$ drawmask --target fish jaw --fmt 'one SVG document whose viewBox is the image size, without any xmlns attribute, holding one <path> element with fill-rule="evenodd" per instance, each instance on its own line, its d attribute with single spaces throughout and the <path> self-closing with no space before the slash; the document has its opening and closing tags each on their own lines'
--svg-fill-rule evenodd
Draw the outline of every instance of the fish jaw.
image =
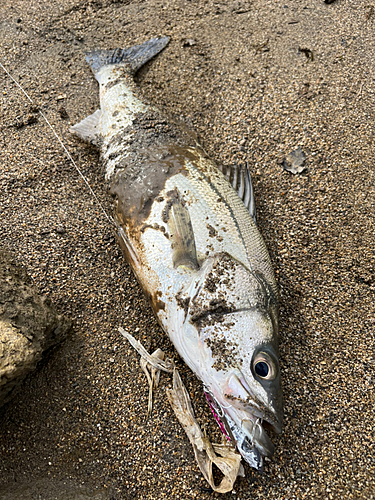
<svg viewBox="0 0 375 500">
<path fill-rule="evenodd" d="M 276 434 L 280 434 L 282 430 L 283 411 L 282 398 L 272 399 L 270 395 L 266 403 L 253 393 L 246 381 L 244 375 L 240 372 L 232 374 L 224 390 L 224 395 L 226 402 L 230 400 L 233 411 L 232 417 L 234 421 L 241 425 L 249 436 L 253 435 L 254 429 L 251 428 L 248 432 L 245 430 L 250 428 L 250 424 L 245 425 L 247 421 L 254 423 L 261 421 L 266 423 Z M 279 376 L 275 384 L 277 388 L 280 384 Z M 281 394 L 281 389 L 276 393 Z"/>
<path fill-rule="evenodd" d="M 225 390 L 213 387 L 210 389 L 205 388 L 205 395 L 212 412 L 220 428 L 225 436 L 234 443 L 244 460 L 252 467 L 261 472 L 263 471 L 263 457 L 271 457 L 274 453 L 274 446 L 264 427 L 265 422 L 277 434 L 281 433 L 282 423 L 282 414 L 273 415 L 254 397 L 247 393 L 246 404 L 238 402 L 239 400 L 232 399 L 229 394 L 222 395 Z M 233 386 L 234 379 L 242 386 L 239 377 L 232 375 L 230 382 Z M 242 393 L 241 389 L 236 393 Z"/>
</svg>

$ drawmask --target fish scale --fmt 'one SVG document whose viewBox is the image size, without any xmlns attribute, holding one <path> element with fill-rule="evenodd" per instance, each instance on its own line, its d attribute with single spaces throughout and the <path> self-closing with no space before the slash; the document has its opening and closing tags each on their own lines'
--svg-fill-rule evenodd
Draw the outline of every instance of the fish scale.
<svg viewBox="0 0 375 500">
<path fill-rule="evenodd" d="M 237 195 L 219 171 L 215 180 L 211 177 L 211 184 L 199 175 L 203 171 L 195 166 L 190 169 L 188 164 L 190 176 L 178 175 L 167 180 L 166 187 L 160 194 L 165 197 L 167 192 L 177 187 L 188 205 L 194 231 L 196 245 L 198 253 L 204 256 L 213 255 L 219 252 L 227 252 L 250 269 L 263 274 L 267 280 L 274 284 L 273 272 L 265 244 L 253 220 Z M 156 251 L 154 230 L 148 229 L 142 236 L 142 242 L 147 256 L 146 260 L 149 265 L 155 268 L 158 263 L 162 267 L 156 273 L 161 274 L 167 272 L 163 269 L 169 267 L 173 274 L 172 258 L 167 255 L 171 252 L 170 245 L 162 239 L 162 249 Z M 155 208 L 155 213 L 152 213 L 147 221 L 150 225 L 160 222 L 163 205 Z M 208 226 L 213 227 L 218 234 L 214 236 L 210 236 Z M 165 255 L 164 261 L 160 262 L 156 256 Z M 216 202 L 219 195 L 225 202 Z M 235 221 L 241 219 L 241 228 Z M 167 231 L 167 225 L 163 225 Z"/>
<path fill-rule="evenodd" d="M 113 196 L 121 246 L 161 325 L 170 338 L 180 355 L 202 382 L 211 407 L 220 426 L 235 444 L 242 457 L 253 467 L 262 469 L 264 456 L 272 455 L 274 447 L 263 425 L 266 421 L 275 432 L 280 432 L 282 425 L 282 399 L 278 353 L 278 293 L 270 259 L 263 239 L 255 222 L 255 206 L 249 173 L 232 166 L 227 177 L 213 163 L 191 133 L 167 118 L 154 107 L 145 104 L 138 98 L 133 76 L 140 67 L 166 46 L 168 40 L 165 36 L 128 49 L 92 52 L 87 58 L 100 85 L 100 109 L 72 128 L 74 134 L 99 146 L 110 192 Z"/>
</svg>

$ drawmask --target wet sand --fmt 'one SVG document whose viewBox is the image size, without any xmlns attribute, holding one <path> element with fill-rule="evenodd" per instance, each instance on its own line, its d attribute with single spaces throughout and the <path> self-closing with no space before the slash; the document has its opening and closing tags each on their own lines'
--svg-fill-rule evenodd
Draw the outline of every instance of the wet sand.
<svg viewBox="0 0 375 500">
<path fill-rule="evenodd" d="M 68 127 L 98 109 L 97 84 L 84 60 L 85 51 L 95 48 L 127 47 L 158 35 L 170 35 L 171 41 L 165 51 L 138 73 L 137 80 L 146 98 L 193 128 L 213 160 L 226 165 L 248 162 L 252 174 L 260 229 L 269 248 L 281 291 L 280 344 L 285 413 L 284 433 L 276 439 L 276 451 L 262 475 L 246 467 L 246 475 L 224 499 L 372 499 L 375 495 L 374 363 L 375 291 L 374 200 L 374 51 L 375 7 L 362 0 L 339 0 L 328 6 L 322 1 L 157 1 L 3 0 L 0 7 L 0 61 L 33 98 L 34 107 L 1 70 L 1 102 L 0 237 L 27 270 L 35 286 L 75 323 L 69 338 L 23 387 L 21 396 L 0 411 L 0 499 L 64 498 L 81 499 L 208 499 L 218 497 L 210 492 L 195 463 L 192 450 L 166 399 L 165 389 L 171 385 L 170 376 L 162 375 L 152 418 L 146 422 L 148 387 L 136 353 L 116 332 L 120 324 L 152 351 L 159 347 L 175 360 L 193 401 L 199 422 L 211 437 L 219 439 L 219 433 L 195 376 L 188 370 L 157 323 L 115 241 L 113 231 L 54 136 L 35 110 L 37 106 L 45 113 L 89 181 L 107 212 L 112 212 L 97 151 L 71 138 Z M 306 171 L 295 176 L 282 168 L 283 158 L 299 146 L 306 155 Z"/>
</svg>

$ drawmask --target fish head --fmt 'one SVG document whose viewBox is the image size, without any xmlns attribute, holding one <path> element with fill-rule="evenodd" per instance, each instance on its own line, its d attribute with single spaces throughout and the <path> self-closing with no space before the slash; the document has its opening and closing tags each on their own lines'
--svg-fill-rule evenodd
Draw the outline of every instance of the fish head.
<svg viewBox="0 0 375 500">
<path fill-rule="evenodd" d="M 272 320 L 261 311 L 240 311 L 229 314 L 226 320 L 232 324 L 229 331 L 223 323 L 221 335 L 219 326 L 215 328 L 215 341 L 211 332 L 206 331 L 204 335 L 209 335 L 211 352 L 210 361 L 204 374 L 207 399 L 218 423 L 226 435 L 235 442 L 240 453 L 249 464 L 257 469 L 262 469 L 263 456 L 272 456 L 275 447 L 267 433 L 267 429 L 280 434 L 282 427 L 283 410 L 280 371 L 277 345 L 272 338 L 273 328 Z"/>
<path fill-rule="evenodd" d="M 207 400 L 224 434 L 235 443 L 243 458 L 254 468 L 262 469 L 263 457 L 273 455 L 274 446 L 265 429 L 280 433 L 282 428 L 283 409 L 278 347 L 277 302 L 261 275 L 253 272 L 231 257 L 224 254 L 216 258 L 202 270 L 202 276 L 195 283 L 195 293 L 190 300 L 186 323 L 189 323 L 189 328 L 196 328 L 198 341 L 194 354 L 193 368 L 203 382 Z"/>
</svg>

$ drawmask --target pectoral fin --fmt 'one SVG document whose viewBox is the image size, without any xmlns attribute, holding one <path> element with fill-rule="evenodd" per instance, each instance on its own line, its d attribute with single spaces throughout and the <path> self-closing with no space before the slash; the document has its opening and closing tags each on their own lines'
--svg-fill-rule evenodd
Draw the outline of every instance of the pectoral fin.
<svg viewBox="0 0 375 500">
<path fill-rule="evenodd" d="M 93 114 L 88 116 L 80 122 L 74 126 L 70 127 L 69 131 L 73 134 L 77 136 L 81 139 L 94 145 L 99 146 L 100 135 L 99 126 L 99 122 L 101 115 L 101 110 L 96 110 Z"/>
<path fill-rule="evenodd" d="M 168 224 L 173 252 L 173 263 L 175 268 L 184 265 L 196 270 L 199 267 L 197 259 L 195 240 L 193 229 L 188 209 L 178 189 L 176 188 L 168 193 L 169 199 L 167 200 L 166 207 L 163 217 Z"/>
</svg>

